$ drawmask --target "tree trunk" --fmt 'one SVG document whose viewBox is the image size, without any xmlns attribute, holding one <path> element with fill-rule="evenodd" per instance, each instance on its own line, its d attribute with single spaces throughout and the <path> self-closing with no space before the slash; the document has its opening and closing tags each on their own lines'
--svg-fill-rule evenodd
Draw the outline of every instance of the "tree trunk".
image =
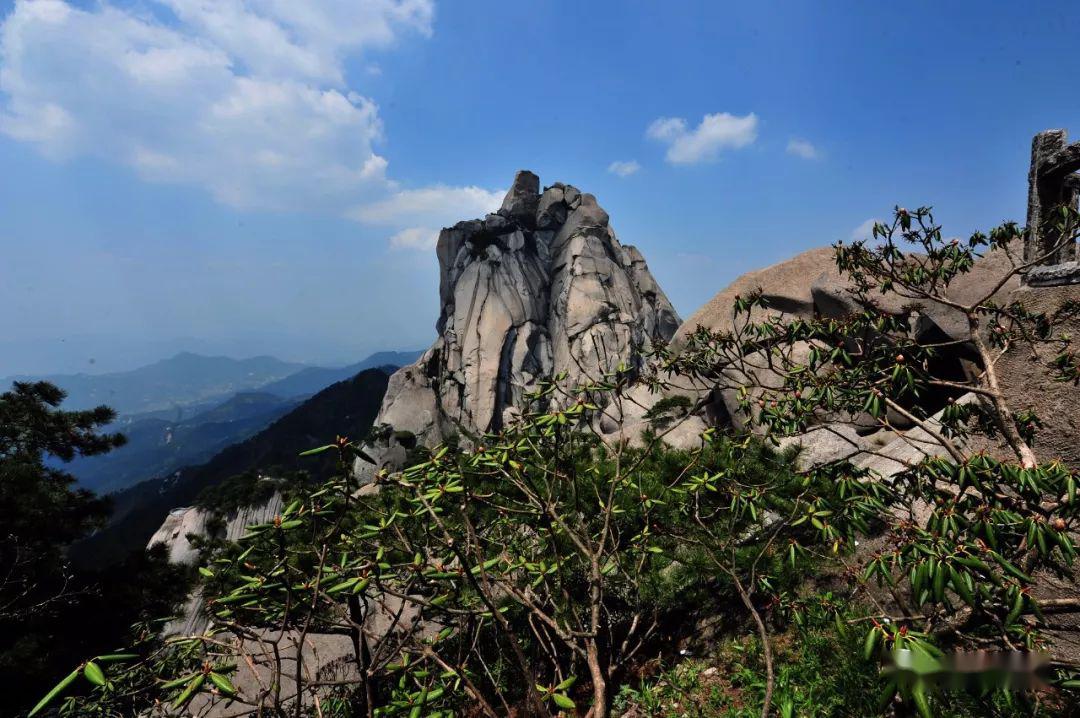
<svg viewBox="0 0 1080 718">
<path fill-rule="evenodd" d="M 979 354 L 984 367 L 984 376 L 987 387 L 992 394 L 992 402 L 998 423 L 1006 441 L 1020 460 L 1022 466 L 1029 469 L 1038 466 L 1034 452 L 1018 432 L 1010 408 L 1005 399 L 1003 391 L 999 383 L 993 358 L 990 349 L 982 337 L 979 319 L 973 313 L 968 315 L 971 338 Z"/>
<path fill-rule="evenodd" d="M 608 714 L 607 699 L 607 683 L 603 668 L 600 661 L 599 652 L 595 640 L 591 640 L 587 647 L 587 662 L 590 673 L 590 679 L 592 684 L 593 704 L 588 714 L 592 718 L 607 718 Z"/>
<path fill-rule="evenodd" d="M 730 572 L 732 579 L 742 601 L 754 619 L 762 645 L 766 674 L 766 687 L 761 714 L 761 718 L 767 718 L 770 712 L 775 680 L 774 678 L 773 657 L 767 629 L 759 613 L 753 605 L 748 593 L 735 573 Z"/>
</svg>

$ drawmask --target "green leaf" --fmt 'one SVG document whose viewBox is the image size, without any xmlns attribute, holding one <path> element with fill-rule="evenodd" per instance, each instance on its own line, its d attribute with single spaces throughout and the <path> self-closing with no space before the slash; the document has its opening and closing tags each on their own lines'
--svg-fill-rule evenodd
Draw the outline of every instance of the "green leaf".
<svg viewBox="0 0 1080 718">
<path fill-rule="evenodd" d="M 173 708 L 179 708 L 187 704 L 194 696 L 203 685 L 206 676 L 203 674 L 199 674 L 189 683 L 185 689 L 177 698 L 173 704 Z"/>
<path fill-rule="evenodd" d="M 878 699 L 878 707 L 879 711 L 883 711 L 891 702 L 897 691 L 897 683 L 895 678 L 887 682 L 879 694 Z"/>
<path fill-rule="evenodd" d="M 360 581 L 360 577 L 355 577 L 346 580 L 335 585 L 326 590 L 326 594 L 332 594 L 351 588 Z"/>
<path fill-rule="evenodd" d="M 873 655 L 874 650 L 882 633 L 881 629 L 875 626 L 868 634 L 864 642 L 864 656 L 866 660 L 870 660 Z"/>
<path fill-rule="evenodd" d="M 571 676 L 555 686 L 555 691 L 566 691 L 576 683 L 577 677 L 575 676 Z"/>
<path fill-rule="evenodd" d="M 576 704 L 566 695 L 558 693 L 554 693 L 552 696 L 553 701 L 559 708 L 570 709 L 576 708 Z"/>
<path fill-rule="evenodd" d="M 81 671 L 76 669 L 63 679 L 40 700 L 28 714 L 29 718 L 40 712 L 45 707 L 77 679 Z"/>
<path fill-rule="evenodd" d="M 213 578 L 215 574 L 210 570 L 204 567 L 199 567 L 199 573 L 203 576 L 207 578 Z"/>
<path fill-rule="evenodd" d="M 121 653 L 117 654 L 108 654 L 97 656 L 94 660 L 100 663 L 106 663 L 130 660 L 138 658 L 138 654 L 128 653 Z"/>
<path fill-rule="evenodd" d="M 89 682 L 97 686 L 104 686 L 106 682 L 105 676 L 102 670 L 97 664 L 92 661 L 88 661 L 85 666 L 83 671 L 84 675 Z"/>
<path fill-rule="evenodd" d="M 307 456 L 318 454 L 334 448 L 335 448 L 336 444 L 330 444 L 301 452 L 299 455 L 300 457 Z"/>
<path fill-rule="evenodd" d="M 225 676 L 213 671 L 209 673 L 209 677 L 212 683 L 223 693 L 227 695 L 234 695 L 236 690 L 229 679 Z"/>
<path fill-rule="evenodd" d="M 912 691 L 912 697 L 922 718 L 934 718 L 933 714 L 930 708 L 925 692 L 922 681 L 917 681 Z"/>
<path fill-rule="evenodd" d="M 198 674 L 191 673 L 179 678 L 175 679 L 160 686 L 160 690 L 165 691 L 171 690 L 187 683 Z"/>
<path fill-rule="evenodd" d="M 1018 568 L 996 552 L 991 551 L 990 555 L 1005 571 L 1015 578 L 1027 583 L 1033 582 L 1033 578 L 1022 572 Z"/>
<path fill-rule="evenodd" d="M 1012 625 L 1019 617 L 1022 611 L 1024 602 L 1024 594 L 1017 590 L 1016 593 L 1011 610 L 1006 617 L 1005 622 L 1005 627 Z"/>
<path fill-rule="evenodd" d="M 962 574 L 953 567 L 949 566 L 950 577 L 952 586 L 959 596 L 970 606 L 974 606 L 974 596 L 965 582 Z"/>
</svg>

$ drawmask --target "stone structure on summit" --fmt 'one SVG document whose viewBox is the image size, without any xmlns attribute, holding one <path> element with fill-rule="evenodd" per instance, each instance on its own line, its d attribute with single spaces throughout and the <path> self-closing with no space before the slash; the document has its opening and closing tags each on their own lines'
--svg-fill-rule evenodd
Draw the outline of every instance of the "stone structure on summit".
<svg viewBox="0 0 1080 718">
<path fill-rule="evenodd" d="M 1080 264 L 1076 242 L 1065 242 L 1062 247 L 1060 226 L 1062 207 L 1073 210 L 1074 216 L 1080 205 L 1080 142 L 1067 144 L 1067 132 L 1062 129 L 1042 131 L 1033 138 L 1029 179 L 1027 222 L 1028 233 L 1024 248 L 1024 260 L 1039 264 L 1028 272 L 1025 283 L 1035 286 L 1048 286 L 1080 283 Z"/>
</svg>

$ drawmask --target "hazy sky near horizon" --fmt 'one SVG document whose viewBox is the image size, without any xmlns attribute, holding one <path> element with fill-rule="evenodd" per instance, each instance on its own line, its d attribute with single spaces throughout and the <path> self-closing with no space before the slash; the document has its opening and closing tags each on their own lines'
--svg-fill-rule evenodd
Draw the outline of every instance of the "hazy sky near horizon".
<svg viewBox="0 0 1080 718">
<path fill-rule="evenodd" d="M 1080 2 L 717 2 L 434 0 L 0 0 L 0 374 L 132 368 L 182 350 L 240 356 L 271 354 L 290 360 L 346 364 L 376 350 L 422 348 L 433 340 L 438 294 L 433 239 L 438 227 L 494 209 L 517 168 L 533 169 L 545 185 L 564 180 L 594 194 L 609 212 L 621 241 L 640 247 L 660 283 L 684 318 L 740 273 L 852 235 L 896 205 L 934 204 L 948 233 L 963 234 L 1010 218 L 1023 222 L 1030 137 L 1044 128 L 1067 127 L 1080 139 Z"/>
</svg>

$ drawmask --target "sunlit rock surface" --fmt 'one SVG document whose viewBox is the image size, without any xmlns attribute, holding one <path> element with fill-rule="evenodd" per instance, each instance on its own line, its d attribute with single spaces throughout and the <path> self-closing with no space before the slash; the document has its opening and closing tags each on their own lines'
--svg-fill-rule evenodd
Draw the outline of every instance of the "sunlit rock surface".
<svg viewBox="0 0 1080 718">
<path fill-rule="evenodd" d="M 437 326 L 438 338 L 417 363 L 394 374 L 377 422 L 414 433 L 423 443 L 433 444 L 460 427 L 478 433 L 499 429 L 539 380 L 566 372 L 568 386 L 598 379 L 624 365 L 633 371 L 654 341 L 671 339 L 681 320 L 651 274 L 639 250 L 619 244 L 606 213 L 591 195 L 559 182 L 540 193 L 539 180 L 532 172 L 520 171 L 498 212 L 481 219 L 464 221 L 441 231 L 438 242 L 441 310 Z"/>
</svg>

